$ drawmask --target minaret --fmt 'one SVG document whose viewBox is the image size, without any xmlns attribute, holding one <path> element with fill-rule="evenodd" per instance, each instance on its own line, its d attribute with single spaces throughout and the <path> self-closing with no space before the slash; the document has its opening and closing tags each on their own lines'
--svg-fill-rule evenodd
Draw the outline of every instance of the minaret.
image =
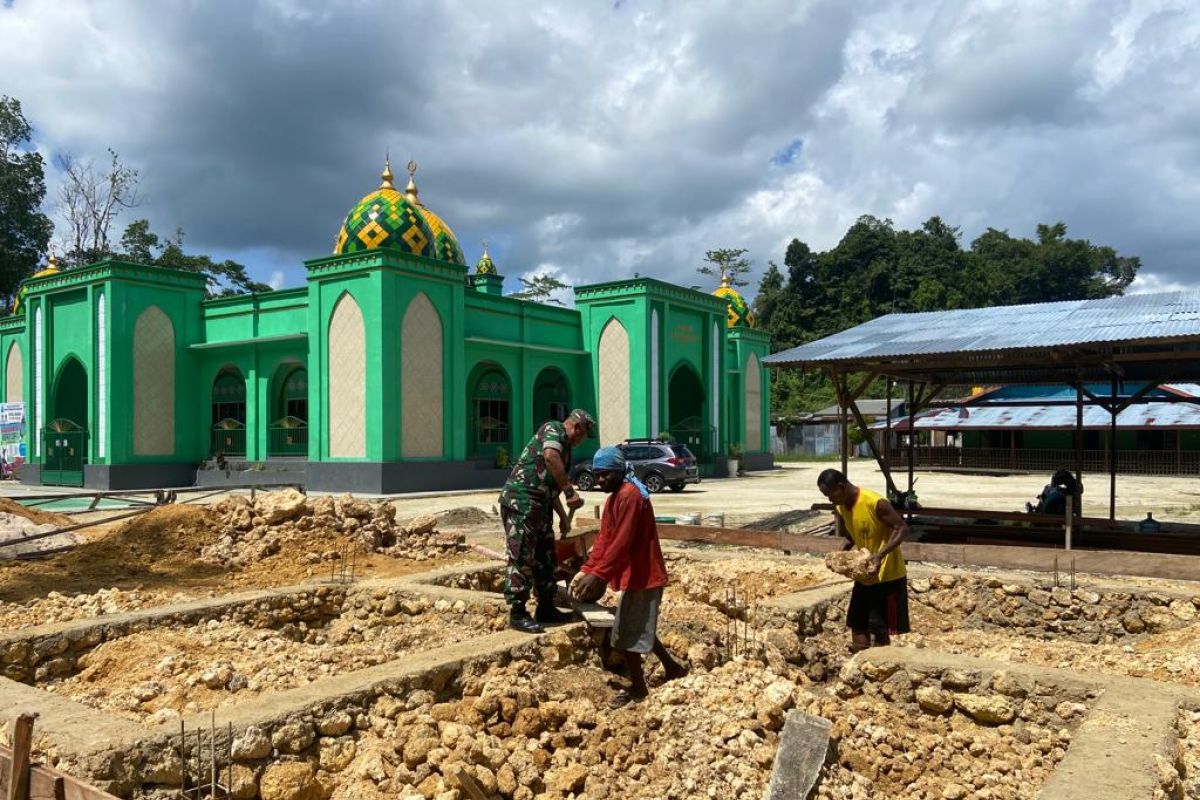
<svg viewBox="0 0 1200 800">
<path fill-rule="evenodd" d="M 483 253 L 475 268 L 475 272 L 469 276 L 469 281 L 472 288 L 483 293 L 498 296 L 502 295 L 503 278 L 498 272 L 488 252 L 487 242 L 483 241 Z"/>
</svg>

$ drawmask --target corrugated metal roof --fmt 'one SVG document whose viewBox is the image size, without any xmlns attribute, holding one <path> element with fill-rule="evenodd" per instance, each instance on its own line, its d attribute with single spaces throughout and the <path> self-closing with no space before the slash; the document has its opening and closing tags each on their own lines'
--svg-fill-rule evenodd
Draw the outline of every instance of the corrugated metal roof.
<svg viewBox="0 0 1200 800">
<path fill-rule="evenodd" d="M 866 417 L 881 417 L 887 414 L 888 403 L 887 399 L 861 399 L 856 402 L 859 411 Z M 840 416 L 840 406 L 833 405 L 812 413 L 813 418 L 836 418 Z M 902 406 L 903 401 L 895 398 L 890 402 L 893 413 Z"/>
<path fill-rule="evenodd" d="M 1013 401 L 1076 401 L 1076 390 L 1074 386 L 1033 384 L 1029 385 L 1010 385 L 995 387 L 981 394 L 969 396 L 962 399 L 960 403 L 974 406 L 1001 405 Z M 1200 385 L 1193 383 L 1163 383 L 1145 393 L 1143 403 L 1170 396 L 1200 398 Z M 1118 387 L 1117 398 L 1128 399 L 1146 387 L 1146 383 L 1130 382 Z M 1095 383 L 1084 383 L 1084 389 L 1102 398 L 1108 399 L 1111 389 L 1111 384 Z"/>
<path fill-rule="evenodd" d="M 766 357 L 764 363 L 775 365 L 797 365 L 872 358 L 994 351 L 1062 346 L 1077 344 L 1126 343 L 1138 340 L 1200 336 L 1200 291 L 1173 292 L 1013 306 L 887 315 L 817 341 Z"/>
<path fill-rule="evenodd" d="M 1076 409 L 1068 406 L 963 406 L 965 407 L 939 409 L 919 414 L 914 421 L 914 427 L 919 430 L 1052 429 L 1074 430 L 1076 423 Z M 1200 428 L 1200 407 L 1190 403 L 1150 403 L 1132 406 L 1118 414 L 1116 426 L 1120 429 L 1171 428 Z M 1083 421 L 1085 429 L 1108 429 L 1111 421 L 1110 414 L 1101 407 L 1087 405 L 1084 409 Z M 893 420 L 892 428 L 900 432 L 908 429 L 907 418 Z M 886 428 L 885 421 L 870 425 L 873 430 Z"/>
</svg>

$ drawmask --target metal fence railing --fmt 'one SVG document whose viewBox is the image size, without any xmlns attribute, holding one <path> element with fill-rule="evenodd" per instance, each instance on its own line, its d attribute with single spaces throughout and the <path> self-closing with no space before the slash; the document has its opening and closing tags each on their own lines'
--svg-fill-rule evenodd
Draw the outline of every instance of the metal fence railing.
<svg viewBox="0 0 1200 800">
<path fill-rule="evenodd" d="M 302 457 L 308 455 L 308 436 L 309 430 L 305 421 L 295 417 L 287 417 L 269 426 L 268 435 L 268 456 L 277 457 Z"/>
<path fill-rule="evenodd" d="M 1052 471 L 1059 468 L 1075 469 L 1077 456 L 1074 449 L 984 448 L 919 446 L 914 448 L 914 466 L 1008 470 Z M 1165 475 L 1200 475 L 1200 451 L 1172 450 L 1137 450 L 1117 452 L 1117 471 L 1123 474 Z M 1082 470 L 1088 472 L 1107 472 L 1109 468 L 1109 453 L 1104 450 L 1083 450 L 1082 455 Z M 907 466 L 908 460 L 907 448 L 892 448 L 890 455 L 893 467 Z"/>
<path fill-rule="evenodd" d="M 211 429 L 210 436 L 210 456 L 220 455 L 226 457 L 244 457 L 246 453 L 246 427 L 235 427 L 219 424 Z"/>
</svg>

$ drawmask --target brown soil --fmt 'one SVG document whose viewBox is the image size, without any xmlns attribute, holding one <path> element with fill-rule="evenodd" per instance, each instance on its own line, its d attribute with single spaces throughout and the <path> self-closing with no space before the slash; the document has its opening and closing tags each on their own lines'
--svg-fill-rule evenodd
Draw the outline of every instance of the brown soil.
<svg viewBox="0 0 1200 800">
<path fill-rule="evenodd" d="M 92 593 L 111 588 L 150 590 L 174 595 L 180 592 L 202 594 L 211 589 L 232 590 L 289 585 L 329 575 L 336 566 L 320 557 L 331 550 L 349 554 L 357 542 L 352 535 L 316 529 L 283 550 L 234 571 L 199 560 L 201 550 L 217 541 L 221 533 L 214 513 L 209 507 L 179 504 L 158 507 L 132 519 L 83 531 L 89 541 L 65 553 L 39 561 L 0 563 L 0 602 L 24 604 L 44 598 L 51 590 L 65 594 Z M 361 578 L 401 576 L 482 558 L 461 554 L 447 559 L 412 560 L 358 550 L 355 560 L 355 576 Z M 0 628 L 11 627 L 0 618 Z"/>
<path fill-rule="evenodd" d="M 417 599 L 419 614 L 400 614 L 386 620 L 358 620 L 348 617 L 337 618 L 327 627 L 304 634 L 289 626 L 282 630 L 262 629 L 222 619 L 177 629 L 158 629 L 130 635 L 100 645 L 80 659 L 81 672 L 63 680 L 43 684 L 43 688 L 131 719 L 143 719 L 159 711 L 192 713 L 307 684 L 324 677 L 366 668 L 402 657 L 406 653 L 448 645 L 503 628 L 506 619 L 493 608 L 469 607 L 462 603 L 438 612 L 430 607 L 429 599 Z"/>
<path fill-rule="evenodd" d="M 34 507 L 27 507 L 10 498 L 0 496 L 0 511 L 24 517 L 38 524 L 52 524 L 60 526 L 65 526 L 73 524 L 77 521 L 65 515 L 42 510 Z"/>
</svg>

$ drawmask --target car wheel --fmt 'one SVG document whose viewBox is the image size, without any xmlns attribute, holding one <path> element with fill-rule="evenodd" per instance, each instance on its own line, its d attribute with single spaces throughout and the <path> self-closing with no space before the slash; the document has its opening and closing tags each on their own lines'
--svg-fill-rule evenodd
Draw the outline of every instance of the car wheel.
<svg viewBox="0 0 1200 800">
<path fill-rule="evenodd" d="M 586 471 L 582 471 L 575 477 L 575 483 L 579 490 L 584 491 L 590 491 L 594 486 L 594 480 L 592 474 Z"/>
<path fill-rule="evenodd" d="M 651 493 L 657 493 L 661 492 L 665 485 L 664 478 L 656 473 L 649 473 L 642 482 Z"/>
<path fill-rule="evenodd" d="M 685 484 L 681 482 L 669 484 L 669 488 L 674 492 L 680 492 L 685 488 Z"/>
</svg>

